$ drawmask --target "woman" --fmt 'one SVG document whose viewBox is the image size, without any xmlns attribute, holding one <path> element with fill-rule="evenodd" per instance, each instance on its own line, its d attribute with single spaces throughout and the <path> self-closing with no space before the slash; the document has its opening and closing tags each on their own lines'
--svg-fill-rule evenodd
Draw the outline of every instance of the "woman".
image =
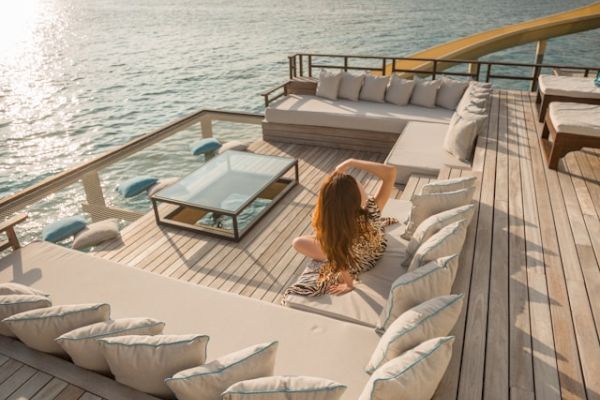
<svg viewBox="0 0 600 400">
<path fill-rule="evenodd" d="M 326 178 L 321 186 L 312 223 L 315 234 L 296 238 L 293 242 L 293 247 L 299 252 L 318 261 L 317 267 L 305 271 L 296 284 L 288 288 L 285 293 L 313 296 L 329 293 L 339 295 L 349 292 L 354 289 L 354 280 L 361 273 L 372 269 L 385 250 L 387 245 L 384 233 L 384 226 L 397 222 L 393 218 L 382 219 L 380 212 L 384 207 L 392 192 L 396 174 L 395 168 L 378 163 L 353 159 L 348 159 L 337 166 L 334 172 Z M 376 176 L 383 181 L 374 197 L 367 197 L 361 185 L 350 175 L 345 172 L 351 168 L 359 168 Z"/>
</svg>

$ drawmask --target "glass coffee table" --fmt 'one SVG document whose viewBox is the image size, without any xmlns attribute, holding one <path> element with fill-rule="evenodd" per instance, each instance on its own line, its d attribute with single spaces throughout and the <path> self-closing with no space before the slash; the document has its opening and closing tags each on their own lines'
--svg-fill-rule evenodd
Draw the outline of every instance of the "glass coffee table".
<svg viewBox="0 0 600 400">
<path fill-rule="evenodd" d="M 181 179 L 176 183 L 154 194 L 151 199 L 157 223 L 210 234 L 238 241 L 299 181 L 298 170 L 298 160 L 284 157 L 257 154 L 230 150 L 213 158 L 195 171 Z"/>
</svg>

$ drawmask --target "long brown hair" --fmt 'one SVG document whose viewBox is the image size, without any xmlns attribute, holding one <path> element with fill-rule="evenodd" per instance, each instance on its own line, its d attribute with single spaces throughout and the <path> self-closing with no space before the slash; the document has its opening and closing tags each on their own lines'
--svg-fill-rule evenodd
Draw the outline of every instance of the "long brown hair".
<svg viewBox="0 0 600 400">
<path fill-rule="evenodd" d="M 327 258 L 328 262 L 325 267 L 326 271 L 322 271 L 322 276 L 328 272 L 335 273 L 355 265 L 357 260 L 352 248 L 356 240 L 367 231 L 367 223 L 366 212 L 361 206 L 361 192 L 355 179 L 350 175 L 342 173 L 334 173 L 326 178 L 321 186 L 312 222 L 316 237 Z"/>
</svg>

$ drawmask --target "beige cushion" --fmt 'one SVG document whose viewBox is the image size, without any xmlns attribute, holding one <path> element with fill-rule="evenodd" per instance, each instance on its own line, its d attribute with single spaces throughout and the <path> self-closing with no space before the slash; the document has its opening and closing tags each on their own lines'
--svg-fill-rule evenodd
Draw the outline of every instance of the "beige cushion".
<svg viewBox="0 0 600 400">
<path fill-rule="evenodd" d="M 374 373 L 361 394 L 358 400 L 385 400 L 402 398 L 402 394 L 409 394 L 410 400 L 431 400 L 448 366 L 452 353 L 453 337 L 443 337 L 428 340 L 398 357 L 393 359 L 382 366 Z"/>
<path fill-rule="evenodd" d="M 468 119 L 463 117 L 456 112 L 450 123 L 444 143 L 444 149 L 452 154 L 461 160 L 470 160 L 472 156 L 474 147 L 478 133 L 478 120 L 475 118 Z"/>
<path fill-rule="evenodd" d="M 173 394 L 163 380 L 180 371 L 203 364 L 206 359 L 206 348 L 210 337 L 203 335 L 189 334 L 187 335 L 164 335 L 148 336 L 132 335 L 109 338 L 99 340 L 103 354 L 109 366 L 112 373 L 117 381 L 140 391 L 164 398 L 174 398 Z"/>
<path fill-rule="evenodd" d="M 338 92 L 342 76 L 341 72 L 333 72 L 325 70 L 321 70 L 316 90 L 316 96 L 326 98 L 332 100 L 336 100 L 338 96 Z"/>
<path fill-rule="evenodd" d="M 437 80 L 425 80 L 415 77 L 415 85 L 410 101 L 412 104 L 424 107 L 433 108 L 435 107 L 437 94 L 441 86 L 441 81 Z"/>
<path fill-rule="evenodd" d="M 335 400 L 340 399 L 346 390 L 346 386 L 327 379 L 302 376 L 275 376 L 243 381 L 235 384 L 225 391 L 222 396 L 222 400 L 239 400 L 246 399 L 277 400 Z"/>
<path fill-rule="evenodd" d="M 57 355 L 66 355 L 63 349 L 54 340 L 65 333 L 80 327 L 108 320 L 110 316 L 110 306 L 106 304 L 79 304 L 77 305 L 69 305 L 55 306 L 28 311 L 11 316 L 3 321 L 18 338 L 29 347 L 36 350 Z"/>
<path fill-rule="evenodd" d="M 403 106 L 407 105 L 409 102 L 415 85 L 415 81 L 401 78 L 396 75 L 392 75 L 389 82 L 386 92 L 385 101 L 396 105 Z"/>
<path fill-rule="evenodd" d="M 459 220 L 448 225 L 433 235 L 421 244 L 415 253 L 409 266 L 407 271 L 412 271 L 429 262 L 438 258 L 460 253 L 461 252 L 465 241 L 467 229 L 467 224 L 465 220 Z"/>
<path fill-rule="evenodd" d="M 162 333 L 165 323 L 151 318 L 121 318 L 123 319 L 112 320 L 96 323 L 73 330 L 62 335 L 55 340 L 71 358 L 74 363 L 83 368 L 106 374 L 109 372 L 109 367 L 102 353 L 98 339 L 112 337 L 128 335 L 157 335 Z"/>
<path fill-rule="evenodd" d="M 389 79 L 387 76 L 383 76 L 365 75 L 362 88 L 360 92 L 360 100 L 371 101 L 380 103 L 384 102 L 386 89 Z"/>
<path fill-rule="evenodd" d="M 456 110 L 457 106 L 459 102 L 463 96 L 469 84 L 467 81 L 461 81 L 444 77 L 441 80 L 441 85 L 436 98 L 436 105 L 437 105 L 450 110 Z"/>
<path fill-rule="evenodd" d="M 413 105 L 399 106 L 394 104 L 365 101 L 354 101 L 338 99 L 334 101 L 310 95 L 291 94 L 273 102 L 265 111 L 265 119 L 269 122 L 287 124 L 330 127 L 344 129 L 352 129 L 400 134 L 409 121 L 416 121 L 442 123 L 448 124 L 452 116 L 452 112 L 442 108 L 429 109 Z M 440 143 L 440 150 L 443 142 L 443 137 Z"/>
<path fill-rule="evenodd" d="M 32 288 L 28 286 L 17 283 L 9 282 L 4 283 L 0 283 L 0 295 L 33 295 L 44 296 L 48 297 L 49 295 L 42 291 Z"/>
<path fill-rule="evenodd" d="M 351 74 L 347 72 L 343 72 L 342 75 L 338 95 L 339 99 L 345 99 L 353 101 L 358 101 L 364 78 L 364 75 L 357 75 Z"/>
<path fill-rule="evenodd" d="M 97 245 L 108 240 L 114 239 L 120 236 L 118 221 L 117 219 L 112 218 L 89 224 L 82 230 L 75 234 L 72 246 L 75 249 L 82 249 Z"/>
<path fill-rule="evenodd" d="M 376 329 L 377 333 L 382 333 L 402 314 L 413 307 L 431 298 L 450 294 L 453 282 L 453 276 L 455 276 L 458 265 L 458 255 L 453 255 L 435 260 L 419 268 L 414 271 L 408 272 L 394 281 L 389 292 L 389 296 L 385 308 L 381 314 Z"/>
<path fill-rule="evenodd" d="M 415 194 L 411 200 L 413 205 L 409 222 L 405 232 L 402 237 L 407 240 L 411 239 L 413 233 L 423 220 L 431 216 L 444 211 L 471 203 L 475 190 L 474 186 L 469 188 L 445 193 L 431 193 Z"/>
<path fill-rule="evenodd" d="M 463 294 L 457 295 L 448 295 L 436 297 L 426 301 L 406 311 L 394 321 L 382 336 L 366 368 L 366 372 L 371 374 L 383 364 L 413 348 L 424 341 L 449 334 L 453 328 L 462 310 Z"/>
<path fill-rule="evenodd" d="M 178 400 L 208 400 L 219 399 L 222 393 L 230 386 L 241 381 L 273 375 L 275 365 L 278 342 L 271 342 L 252 346 L 234 353 L 224 356 L 204 365 L 178 372 L 171 378 L 165 380 L 166 384 L 175 394 Z"/>
<path fill-rule="evenodd" d="M 594 105 L 579 103 L 552 102 L 549 106 L 549 114 L 556 131 L 560 133 L 566 133 L 577 134 L 596 137 L 600 137 L 600 105 Z"/>
<path fill-rule="evenodd" d="M 16 314 L 31 310 L 48 307 L 52 305 L 50 300 L 47 297 L 43 296 L 28 294 L 10 294 L 6 295 L 0 295 L 0 335 L 6 336 L 15 337 L 12 331 L 1 321 L 4 319 Z"/>
<path fill-rule="evenodd" d="M 156 183 L 147 189 L 147 193 L 149 197 L 150 197 L 157 193 L 161 190 L 177 182 L 181 178 L 173 177 L 168 178 L 162 178 Z M 232 147 L 221 152 L 222 148 L 233 142 L 229 142 L 224 145 L 218 150 L 220 154 L 225 151 L 230 149 L 233 150 Z"/>
<path fill-rule="evenodd" d="M 540 75 L 538 79 L 539 89 L 542 94 L 547 94 L 559 96 L 582 98 L 589 98 L 600 99 L 600 87 L 595 86 L 593 77 L 554 76 L 556 75 Z"/>
<path fill-rule="evenodd" d="M 454 178 L 441 180 L 437 180 L 428 183 L 422 187 L 420 192 L 421 194 L 442 193 L 452 192 L 457 190 L 466 189 L 470 188 L 474 186 L 476 181 L 476 177 L 472 176 L 466 176 L 464 177 Z"/>
<path fill-rule="evenodd" d="M 431 236 L 452 223 L 462 220 L 468 225 L 472 219 L 475 209 L 475 204 L 469 204 L 467 205 L 448 210 L 434 215 L 424 220 L 415 231 L 408 245 L 407 250 L 408 257 L 405 260 L 409 260 L 417 250 L 421 244 L 428 240 Z"/>
</svg>

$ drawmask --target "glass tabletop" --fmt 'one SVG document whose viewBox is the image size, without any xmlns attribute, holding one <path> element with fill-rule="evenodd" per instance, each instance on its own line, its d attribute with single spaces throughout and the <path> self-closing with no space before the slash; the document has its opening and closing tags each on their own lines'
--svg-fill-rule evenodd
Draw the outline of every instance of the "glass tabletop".
<svg viewBox="0 0 600 400">
<path fill-rule="evenodd" d="M 158 192 L 154 197 L 159 200 L 167 200 L 198 207 L 237 214 L 243 209 L 247 202 L 254 198 L 268 186 L 295 164 L 296 159 L 235 151 L 230 150 L 213 158 L 195 171 L 181 179 L 176 183 Z"/>
</svg>

